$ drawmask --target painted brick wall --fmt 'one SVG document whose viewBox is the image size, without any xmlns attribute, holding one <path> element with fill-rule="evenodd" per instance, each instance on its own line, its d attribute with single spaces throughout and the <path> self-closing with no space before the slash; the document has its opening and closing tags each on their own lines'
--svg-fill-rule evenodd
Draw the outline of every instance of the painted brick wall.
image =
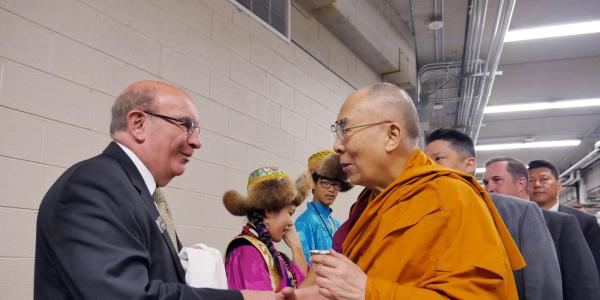
<svg viewBox="0 0 600 300">
<path fill-rule="evenodd" d="M 0 292 L 3 299 L 32 299 L 33 262 L 37 208 L 47 189 L 66 168 L 78 161 L 99 154 L 109 141 L 108 130 L 111 103 L 128 84 L 141 79 L 157 79 L 171 82 L 184 88 L 192 96 L 199 110 L 204 148 L 198 150 L 185 175 L 173 180 L 166 192 L 173 209 L 178 232 L 185 244 L 201 242 L 223 249 L 228 240 L 237 233 L 244 220 L 232 217 L 223 208 L 220 197 L 226 189 L 244 190 L 247 176 L 252 169 L 265 165 L 278 165 L 295 177 L 305 169 L 307 157 L 314 151 L 331 147 L 332 137 L 328 130 L 341 103 L 353 88 L 296 45 L 284 41 L 224 0 L 0 0 L 0 187 L 4 192 L 0 200 Z M 313 18 L 303 15 L 293 9 L 292 39 L 357 88 L 376 81 L 380 78 Z M 343 220 L 358 190 L 341 197 L 334 207 L 336 216 Z"/>
</svg>

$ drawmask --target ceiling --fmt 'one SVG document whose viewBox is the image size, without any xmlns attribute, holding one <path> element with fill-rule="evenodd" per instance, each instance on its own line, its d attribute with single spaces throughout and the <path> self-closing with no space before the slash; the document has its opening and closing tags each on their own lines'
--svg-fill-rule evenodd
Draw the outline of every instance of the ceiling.
<svg viewBox="0 0 600 300">
<path fill-rule="evenodd" d="M 546 101 L 591 98 L 600 96 L 600 33 L 575 36 L 505 43 L 498 69 L 503 71 L 503 75 L 496 78 L 488 105 L 496 105 Z M 509 155 L 526 162 L 535 159 L 546 159 L 553 162 L 562 172 L 574 164 L 593 149 L 593 144 L 600 139 L 600 107 L 590 108 L 555 110 L 488 115 L 484 117 L 478 143 L 483 144 L 502 142 L 522 142 L 526 137 L 538 141 L 565 139 L 581 139 L 582 143 L 576 147 L 536 149 L 528 149 L 509 152 L 503 151 L 479 152 L 478 156 L 480 163 L 494 156 Z M 515 29 L 596 20 L 600 20 L 600 0 L 518 0 L 516 4 L 510 28 Z"/>
<path fill-rule="evenodd" d="M 505 43 L 498 70 L 503 72 L 502 76 L 496 76 L 488 105 L 495 105 L 600 97 L 600 33 L 577 36 Z M 511 156 L 526 162 L 535 159 L 546 159 L 554 162 L 562 172 L 592 150 L 594 142 L 600 139 L 600 108 L 585 108 L 547 111 L 484 115 L 477 144 L 485 144 L 511 142 L 522 142 L 526 139 L 536 141 L 563 139 L 581 139 L 582 143 L 576 147 L 516 150 L 512 151 L 489 151 L 477 153 L 480 168 L 487 159 L 496 156 Z M 462 57 L 468 0 L 413 0 L 414 24 L 418 68 L 430 63 L 449 61 L 460 61 Z M 510 28 L 515 29 L 592 20 L 600 20 L 600 0 L 517 0 Z M 456 104 L 444 102 L 443 109 L 434 109 L 428 104 L 424 117 L 428 119 L 431 129 L 448 123 L 456 112 Z M 384 0 L 389 2 L 407 26 L 412 29 L 411 0 Z M 427 27 L 434 15 L 434 5 L 443 10 L 444 27 L 436 34 Z M 497 1 L 490 0 L 488 4 L 488 16 L 483 36 L 489 37 L 489 32 L 494 18 Z M 445 97 L 450 97 L 457 90 L 447 89 Z M 437 82 L 429 89 L 436 89 L 441 85 Z M 481 57 L 486 58 L 487 49 L 483 49 Z M 452 88 L 451 82 L 446 88 Z"/>
</svg>

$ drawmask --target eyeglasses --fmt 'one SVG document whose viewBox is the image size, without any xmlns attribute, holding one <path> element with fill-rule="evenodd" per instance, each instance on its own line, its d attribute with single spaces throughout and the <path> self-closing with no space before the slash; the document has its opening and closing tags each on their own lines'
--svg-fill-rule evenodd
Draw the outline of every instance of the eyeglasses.
<svg viewBox="0 0 600 300">
<path fill-rule="evenodd" d="M 182 126 L 186 129 L 188 136 L 191 136 L 196 130 L 199 134 L 199 124 L 195 121 L 193 121 L 187 118 L 177 118 L 163 115 L 147 111 L 142 111 L 145 113 L 152 116 L 160 118 L 166 121 L 175 125 Z"/>
<path fill-rule="evenodd" d="M 336 133 L 337 137 L 341 139 L 344 139 L 349 131 L 351 131 L 354 129 L 364 127 L 372 126 L 389 123 L 392 123 L 392 121 L 383 121 L 379 122 L 360 125 L 354 126 L 347 128 L 345 128 L 345 127 L 347 123 L 345 119 L 342 120 L 331 125 L 330 131 Z"/>
<path fill-rule="evenodd" d="M 331 187 L 335 188 L 334 189 L 339 191 L 341 187 L 341 183 L 337 182 L 334 182 L 326 180 L 319 180 L 319 183 L 323 188 L 328 189 Z"/>
</svg>

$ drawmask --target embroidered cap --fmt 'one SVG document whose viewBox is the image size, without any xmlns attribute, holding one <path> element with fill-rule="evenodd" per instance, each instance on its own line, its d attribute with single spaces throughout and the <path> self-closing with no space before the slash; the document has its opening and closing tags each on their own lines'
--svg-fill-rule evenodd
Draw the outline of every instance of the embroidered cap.
<svg viewBox="0 0 600 300">
<path fill-rule="evenodd" d="M 274 179 L 285 178 L 289 178 L 287 174 L 281 169 L 277 167 L 262 167 L 253 171 L 248 178 L 247 186 L 248 190 L 252 185 L 265 180 Z"/>
<path fill-rule="evenodd" d="M 308 170 L 311 175 L 318 172 L 322 165 L 326 157 L 334 153 L 333 151 L 328 149 L 329 150 L 325 150 L 319 151 L 311 155 L 308 159 Z"/>
<path fill-rule="evenodd" d="M 262 167 L 253 171 L 248 178 L 247 189 L 247 196 L 245 197 L 236 191 L 231 190 L 226 192 L 223 197 L 223 203 L 225 207 L 232 215 L 239 216 L 244 216 L 254 209 L 264 210 L 268 211 L 273 210 L 278 210 L 289 205 L 293 205 L 298 206 L 303 202 L 312 189 L 312 181 L 307 173 L 302 174 L 295 182 L 292 182 L 286 172 L 277 167 Z"/>
</svg>

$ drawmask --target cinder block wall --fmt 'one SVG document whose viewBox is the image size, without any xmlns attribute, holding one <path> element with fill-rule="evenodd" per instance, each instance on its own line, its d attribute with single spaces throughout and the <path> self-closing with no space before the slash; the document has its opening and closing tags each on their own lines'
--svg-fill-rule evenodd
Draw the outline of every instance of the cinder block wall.
<svg viewBox="0 0 600 300">
<path fill-rule="evenodd" d="M 0 201 L 0 292 L 2 299 L 31 299 L 32 293 L 36 212 L 43 195 L 58 176 L 73 163 L 100 153 L 109 142 L 108 128 L 111 104 L 120 91 L 132 82 L 143 79 L 165 80 L 183 87 L 193 98 L 199 110 L 203 145 L 187 168 L 186 174 L 172 181 L 165 191 L 173 209 L 178 232 L 185 244 L 201 242 L 223 249 L 228 240 L 238 232 L 243 219 L 231 217 L 223 208 L 220 197 L 228 188 L 244 191 L 247 176 L 256 166 L 278 165 L 295 177 L 306 168 L 306 159 L 314 151 L 331 147 L 333 139 L 328 130 L 341 103 L 354 88 L 333 74 L 338 74 L 354 86 L 358 87 L 378 81 L 379 77 L 315 19 L 292 9 L 292 38 L 335 72 L 329 70 L 295 44 L 286 42 L 225 0 L 0 0 L 0 188 L 3 192 Z M 340 197 L 334 208 L 337 218 L 345 219 L 349 206 L 357 194 L 356 190 Z"/>
</svg>

